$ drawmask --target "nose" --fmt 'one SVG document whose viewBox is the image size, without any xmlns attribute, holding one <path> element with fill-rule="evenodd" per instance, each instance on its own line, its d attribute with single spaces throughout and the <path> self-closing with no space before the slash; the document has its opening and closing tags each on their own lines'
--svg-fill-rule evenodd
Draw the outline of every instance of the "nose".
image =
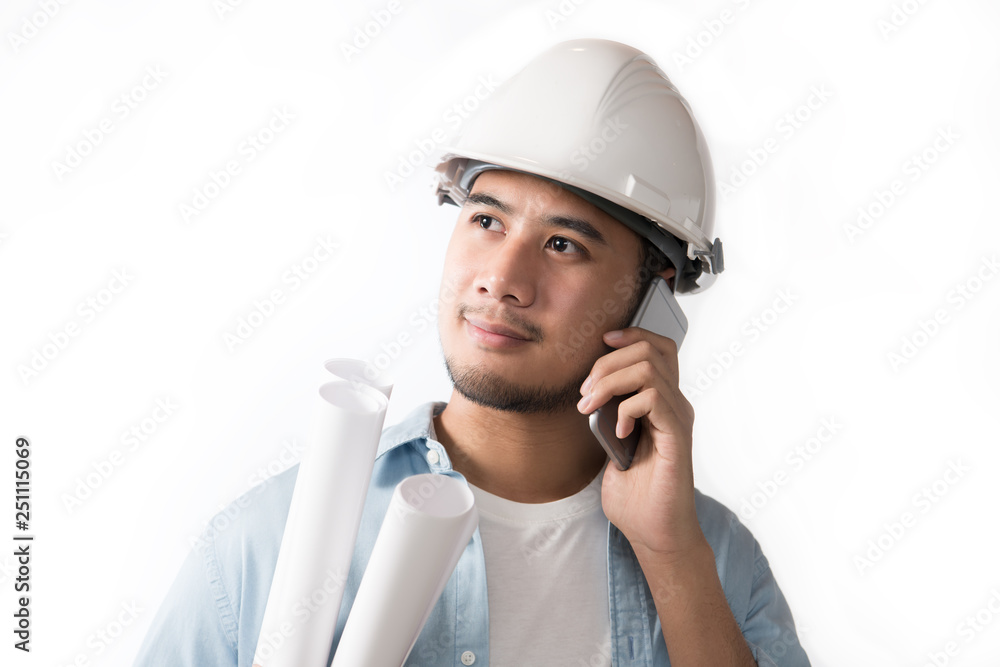
<svg viewBox="0 0 1000 667">
<path fill-rule="evenodd" d="M 533 248 L 530 242 L 519 238 L 516 234 L 508 233 L 501 241 L 492 246 L 482 258 L 482 263 L 476 278 L 476 289 L 479 294 L 491 296 L 495 301 L 523 307 L 528 306 L 535 300 L 535 283 L 538 258 L 533 255 Z"/>
</svg>

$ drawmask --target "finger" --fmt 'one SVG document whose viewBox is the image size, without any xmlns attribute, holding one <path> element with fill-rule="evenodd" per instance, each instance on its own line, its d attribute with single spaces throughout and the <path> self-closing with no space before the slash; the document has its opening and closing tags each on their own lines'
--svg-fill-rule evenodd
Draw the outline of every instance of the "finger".
<svg viewBox="0 0 1000 667">
<path fill-rule="evenodd" d="M 614 396 L 623 396 L 636 392 L 663 382 L 659 370 L 650 359 L 640 359 L 635 363 L 592 382 L 588 392 L 583 397 L 578 405 L 585 414 L 603 406 Z"/>
<path fill-rule="evenodd" d="M 671 377 L 672 373 L 676 373 L 676 364 L 672 366 L 669 361 L 652 342 L 644 339 L 638 339 L 633 343 L 621 349 L 615 350 L 602 356 L 595 362 L 590 375 L 581 387 L 582 394 L 592 391 L 594 384 L 605 378 L 630 366 L 646 361 L 652 363 L 659 376 L 665 378 L 672 384 L 677 384 L 678 380 Z"/>
<path fill-rule="evenodd" d="M 655 388 L 648 388 L 625 400 L 619 406 L 616 430 L 618 437 L 624 437 L 630 433 L 638 419 L 646 417 L 651 427 L 659 431 L 670 434 L 682 434 L 690 432 L 690 427 L 693 422 L 693 411 L 689 410 L 690 404 L 681 396 L 665 395 Z"/>
<path fill-rule="evenodd" d="M 641 339 L 648 339 L 654 342 L 661 350 L 664 354 L 671 350 L 676 354 L 678 348 L 674 340 L 656 333 L 648 329 L 633 326 L 621 329 L 609 331 L 603 334 L 603 339 L 606 344 L 613 347 L 621 347 L 629 345 Z"/>
<path fill-rule="evenodd" d="M 605 377 L 593 380 L 594 375 L 585 383 L 586 391 L 578 404 L 578 408 L 582 413 L 587 414 L 603 406 L 614 396 L 623 396 L 644 391 L 651 388 L 656 390 L 673 412 L 677 414 L 682 423 L 694 424 L 694 408 L 681 391 L 675 378 L 664 377 L 662 369 L 655 363 L 655 359 L 640 358 L 635 363 L 616 371 Z M 631 421 L 623 420 L 622 425 L 626 436 L 632 430 Z M 629 415 L 635 419 L 644 415 Z M 626 353 L 626 349 L 615 352 Z"/>
<path fill-rule="evenodd" d="M 617 438 L 624 438 L 634 431 L 636 421 L 649 414 L 652 410 L 657 398 L 655 389 L 649 388 L 623 401 L 619 406 L 615 430 Z"/>
<path fill-rule="evenodd" d="M 663 359 L 674 376 L 678 376 L 678 348 L 674 340 L 651 331 L 635 327 L 630 327 L 625 329 L 606 332 L 604 336 L 604 342 L 612 348 L 626 349 L 634 344 L 644 341 L 651 345 Z"/>
</svg>

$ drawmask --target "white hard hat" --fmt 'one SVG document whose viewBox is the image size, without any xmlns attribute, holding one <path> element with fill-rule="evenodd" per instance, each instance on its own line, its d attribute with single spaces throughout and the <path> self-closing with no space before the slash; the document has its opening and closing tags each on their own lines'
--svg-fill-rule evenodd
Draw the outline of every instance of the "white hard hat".
<svg viewBox="0 0 1000 667">
<path fill-rule="evenodd" d="M 487 169 L 512 169 L 551 180 L 598 206 L 654 244 L 676 267 L 675 292 L 697 292 L 707 287 L 724 268 L 721 240 L 713 237 L 715 191 L 713 171 L 706 143 L 686 101 L 649 56 L 625 44 L 599 39 L 580 39 L 554 45 L 497 88 L 472 119 L 466 122 L 459 137 L 443 150 L 436 167 L 438 201 L 463 205 L 476 175 Z"/>
</svg>

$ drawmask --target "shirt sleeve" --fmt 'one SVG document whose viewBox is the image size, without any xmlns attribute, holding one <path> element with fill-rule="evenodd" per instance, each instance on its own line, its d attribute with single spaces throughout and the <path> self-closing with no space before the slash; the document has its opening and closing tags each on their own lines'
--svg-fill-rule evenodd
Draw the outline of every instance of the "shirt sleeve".
<svg viewBox="0 0 1000 667">
<path fill-rule="evenodd" d="M 214 559 L 214 542 L 203 540 L 193 549 L 184 562 L 164 601 L 161 605 L 140 648 L 134 667 L 202 667 L 206 665 L 217 667 L 237 667 L 237 626 Z"/>
<path fill-rule="evenodd" d="M 759 667 L 810 667 L 809 659 L 799 641 L 791 611 L 779 587 L 767 560 L 758 543 L 754 539 L 754 570 L 747 616 L 742 626 L 743 634 Z"/>
</svg>

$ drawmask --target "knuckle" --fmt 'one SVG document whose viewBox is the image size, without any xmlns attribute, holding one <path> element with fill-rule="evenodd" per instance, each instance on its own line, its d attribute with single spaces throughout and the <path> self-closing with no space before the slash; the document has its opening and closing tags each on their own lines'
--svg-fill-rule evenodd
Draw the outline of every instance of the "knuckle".
<svg viewBox="0 0 1000 667">
<path fill-rule="evenodd" d="M 644 355 L 649 356 L 655 353 L 658 353 L 655 346 L 649 341 L 645 339 L 642 339 L 635 344 L 639 346 L 640 350 Z"/>
</svg>

